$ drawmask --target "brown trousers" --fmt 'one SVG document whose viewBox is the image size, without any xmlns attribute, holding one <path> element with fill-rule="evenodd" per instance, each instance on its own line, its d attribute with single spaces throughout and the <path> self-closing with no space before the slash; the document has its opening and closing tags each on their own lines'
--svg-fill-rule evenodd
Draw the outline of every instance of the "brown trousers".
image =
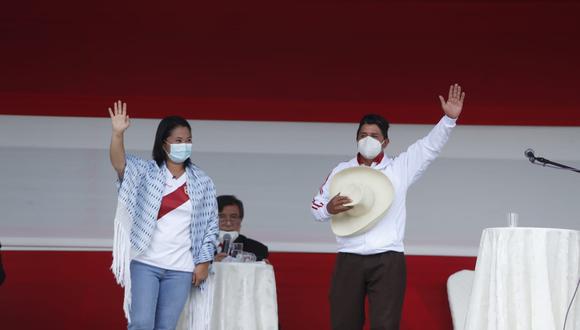
<svg viewBox="0 0 580 330">
<path fill-rule="evenodd" d="M 389 251 L 384 253 L 369 255 L 362 255 L 347 253 L 338 253 L 336 261 L 329 297 L 331 309 L 331 324 L 333 330 L 362 330 L 365 320 L 365 296 L 368 296 L 370 312 L 370 325 L 373 330 L 399 330 L 406 283 L 406 269 L 404 253 Z"/>
</svg>

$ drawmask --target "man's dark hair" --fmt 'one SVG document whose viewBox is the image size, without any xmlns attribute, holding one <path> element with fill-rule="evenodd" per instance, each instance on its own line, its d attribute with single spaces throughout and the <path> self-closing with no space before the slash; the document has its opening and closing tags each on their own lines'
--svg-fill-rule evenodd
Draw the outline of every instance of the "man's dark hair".
<svg viewBox="0 0 580 330">
<path fill-rule="evenodd" d="M 221 195 L 217 197 L 218 208 L 218 212 L 221 212 L 225 206 L 233 205 L 238 206 L 240 214 L 240 219 L 243 219 L 244 215 L 244 210 L 242 201 L 237 198 L 233 195 Z"/>
<path fill-rule="evenodd" d="M 177 116 L 170 116 L 162 119 L 158 126 L 153 147 L 152 156 L 156 163 L 160 166 L 166 161 L 168 157 L 166 152 L 163 148 L 163 144 L 168 137 L 170 136 L 172 131 L 177 127 L 186 127 L 191 135 L 191 128 L 188 122 L 184 118 Z M 187 167 L 191 162 L 189 158 L 183 163 Z"/>
<path fill-rule="evenodd" d="M 378 126 L 381 131 L 382 134 L 385 139 L 388 139 L 388 135 L 389 123 L 385 118 L 379 115 L 375 114 L 366 114 L 360 121 L 359 126 L 357 130 L 356 136 L 357 140 L 361 129 L 363 125 L 368 124 L 373 124 Z"/>
</svg>

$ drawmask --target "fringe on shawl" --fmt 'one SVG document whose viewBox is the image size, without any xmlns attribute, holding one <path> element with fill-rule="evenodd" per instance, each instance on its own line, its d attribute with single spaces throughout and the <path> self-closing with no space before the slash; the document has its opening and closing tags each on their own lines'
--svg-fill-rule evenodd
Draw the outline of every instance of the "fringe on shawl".
<svg viewBox="0 0 580 330">
<path fill-rule="evenodd" d="M 209 330 L 211 325 L 211 321 L 213 301 L 215 286 L 215 275 L 210 265 L 210 269 L 208 277 L 199 288 L 192 287 L 184 309 L 182 313 L 176 329 L 181 330 Z"/>
<path fill-rule="evenodd" d="M 111 269 L 118 284 L 124 288 L 124 299 L 123 308 L 126 318 L 130 323 L 131 293 L 131 275 L 130 271 L 131 253 L 130 231 L 131 225 L 130 216 L 123 202 L 119 198 L 114 222 L 113 259 Z"/>
</svg>

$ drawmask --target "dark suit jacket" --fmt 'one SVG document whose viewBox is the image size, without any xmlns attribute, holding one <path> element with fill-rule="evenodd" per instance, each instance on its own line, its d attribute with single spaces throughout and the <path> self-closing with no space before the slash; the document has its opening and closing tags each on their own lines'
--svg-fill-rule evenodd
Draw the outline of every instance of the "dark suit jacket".
<svg viewBox="0 0 580 330">
<path fill-rule="evenodd" d="M 243 243 L 243 251 L 250 252 L 256 255 L 256 261 L 260 261 L 268 257 L 269 254 L 267 246 L 257 241 L 240 234 L 233 243 Z"/>
<path fill-rule="evenodd" d="M 0 251 L 0 285 L 4 282 L 5 278 L 5 274 L 2 263 L 2 256 Z M 1 249 L 1 245 L 0 243 L 0 247 Z"/>
</svg>

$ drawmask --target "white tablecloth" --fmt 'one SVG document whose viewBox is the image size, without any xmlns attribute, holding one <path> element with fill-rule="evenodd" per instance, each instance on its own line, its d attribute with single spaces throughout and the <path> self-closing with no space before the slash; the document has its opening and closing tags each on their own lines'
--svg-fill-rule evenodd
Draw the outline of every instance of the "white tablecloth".
<svg viewBox="0 0 580 330">
<path fill-rule="evenodd" d="M 571 230 L 543 228 L 490 228 L 483 231 L 479 251 L 465 329 L 530 330 L 553 330 L 562 329 L 566 312 L 580 276 L 580 232 Z M 577 296 L 568 317 L 566 329 L 580 329 L 580 297 Z"/>
<path fill-rule="evenodd" d="M 213 299 L 210 330 L 273 330 L 278 329 L 277 301 L 275 277 L 272 266 L 264 263 L 231 263 L 217 262 L 212 265 L 213 272 L 210 276 L 213 282 L 210 287 L 213 292 L 211 294 Z M 188 317 L 188 306 L 185 307 L 177 328 L 186 330 L 185 321 Z"/>
</svg>

